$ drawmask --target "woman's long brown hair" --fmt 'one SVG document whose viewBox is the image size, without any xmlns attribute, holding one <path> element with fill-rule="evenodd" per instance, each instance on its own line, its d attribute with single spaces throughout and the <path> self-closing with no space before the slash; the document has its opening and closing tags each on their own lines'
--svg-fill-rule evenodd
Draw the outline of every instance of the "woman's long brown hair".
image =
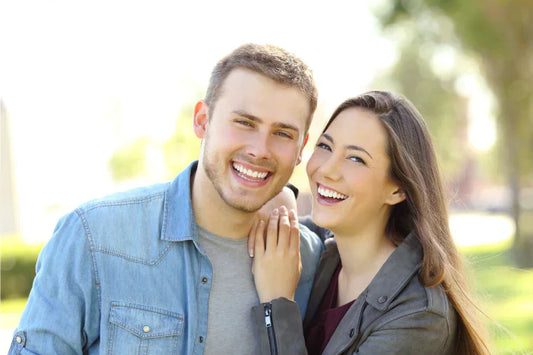
<svg viewBox="0 0 533 355">
<path fill-rule="evenodd" d="M 469 294 L 469 288 L 463 271 L 461 258 L 450 233 L 447 204 L 435 152 L 428 129 L 418 110 L 404 97 L 383 91 L 372 91 L 343 102 L 335 111 L 323 130 L 325 131 L 336 117 L 344 110 L 355 107 L 367 110 L 375 114 L 385 126 L 388 136 L 388 153 L 390 160 L 390 175 L 406 194 L 406 200 L 393 206 L 386 228 L 386 233 L 397 246 L 408 233 L 414 230 L 423 248 L 423 259 L 419 274 L 420 281 L 426 287 L 442 286 L 458 315 L 455 354 L 490 354 L 483 326 L 479 319 L 480 312 Z"/>
</svg>

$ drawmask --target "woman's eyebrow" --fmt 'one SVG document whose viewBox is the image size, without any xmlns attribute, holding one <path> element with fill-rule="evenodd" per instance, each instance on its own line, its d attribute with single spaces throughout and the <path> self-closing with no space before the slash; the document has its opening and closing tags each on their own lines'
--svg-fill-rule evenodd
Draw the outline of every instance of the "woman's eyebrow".
<svg viewBox="0 0 533 355">
<path fill-rule="evenodd" d="M 347 149 L 359 151 L 366 153 L 371 159 L 373 159 L 372 155 L 366 150 L 362 147 L 357 145 L 348 145 L 344 148 Z M 334 142 L 333 138 L 329 135 L 323 132 L 322 137 L 324 137 L 324 138 L 332 143 L 334 143 Z"/>
</svg>

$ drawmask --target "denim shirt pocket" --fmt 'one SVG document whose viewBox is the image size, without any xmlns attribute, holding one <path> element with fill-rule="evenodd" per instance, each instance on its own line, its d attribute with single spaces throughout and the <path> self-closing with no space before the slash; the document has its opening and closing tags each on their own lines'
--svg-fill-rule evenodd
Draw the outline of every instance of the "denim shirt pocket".
<svg viewBox="0 0 533 355">
<path fill-rule="evenodd" d="M 160 309 L 149 306 L 128 303 L 112 302 L 110 307 L 109 322 L 108 354 L 149 354 L 176 353 L 180 336 L 182 334 L 184 318 L 181 314 Z"/>
</svg>

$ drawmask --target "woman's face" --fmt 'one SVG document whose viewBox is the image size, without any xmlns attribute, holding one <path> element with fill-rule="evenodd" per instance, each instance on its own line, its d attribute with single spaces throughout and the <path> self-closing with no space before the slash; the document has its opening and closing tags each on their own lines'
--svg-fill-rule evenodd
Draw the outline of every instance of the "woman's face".
<svg viewBox="0 0 533 355">
<path fill-rule="evenodd" d="M 314 151 L 307 165 L 307 172 L 313 197 L 313 221 L 319 225 L 327 228 L 338 234 L 349 234 L 367 230 L 371 231 L 375 228 L 385 228 L 391 205 L 401 201 L 403 194 L 398 191 L 398 186 L 389 177 L 390 160 L 386 152 L 387 142 L 387 133 L 382 123 L 372 112 L 358 108 L 350 108 L 341 112 L 319 138 Z"/>
</svg>

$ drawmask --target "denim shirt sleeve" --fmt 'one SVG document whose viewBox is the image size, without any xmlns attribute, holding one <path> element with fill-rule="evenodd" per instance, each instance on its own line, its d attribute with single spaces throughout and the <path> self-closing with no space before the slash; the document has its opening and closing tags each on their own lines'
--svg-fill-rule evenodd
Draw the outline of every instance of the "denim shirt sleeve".
<svg viewBox="0 0 533 355">
<path fill-rule="evenodd" d="M 97 274 L 93 264 L 88 234 L 86 233 L 81 219 L 75 211 L 63 217 L 58 223 L 50 240 L 41 251 L 36 267 L 36 275 L 30 295 L 19 324 L 15 332 L 9 354 L 68 354 L 80 354 L 91 345 L 98 341 L 100 312 L 99 307 Z"/>
</svg>

